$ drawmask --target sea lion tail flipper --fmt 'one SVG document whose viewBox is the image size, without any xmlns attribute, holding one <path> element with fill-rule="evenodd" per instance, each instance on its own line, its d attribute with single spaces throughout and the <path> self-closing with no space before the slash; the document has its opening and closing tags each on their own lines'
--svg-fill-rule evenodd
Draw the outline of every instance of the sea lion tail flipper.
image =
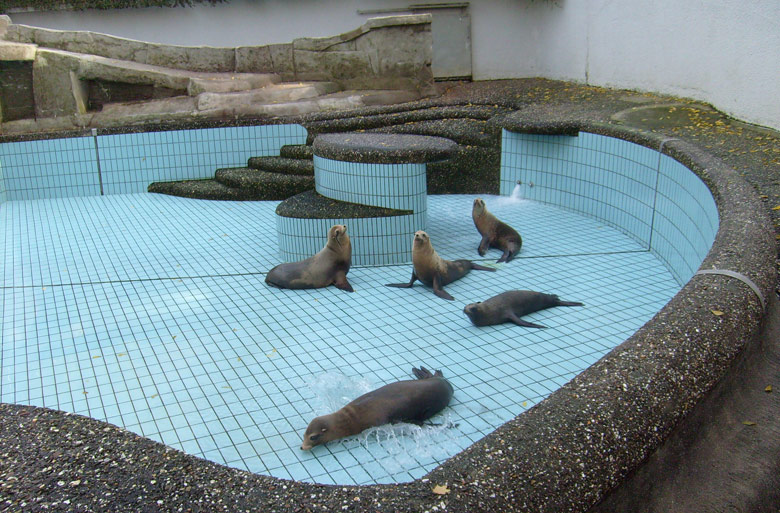
<svg viewBox="0 0 780 513">
<path fill-rule="evenodd" d="M 585 306 L 583 303 L 579 302 L 564 301 L 558 300 L 558 302 L 555 306 Z"/>
<path fill-rule="evenodd" d="M 441 277 L 437 274 L 433 280 L 433 288 L 435 295 L 444 299 L 449 300 L 454 300 L 454 297 L 452 296 L 443 289 L 441 285 Z"/>
<path fill-rule="evenodd" d="M 474 270 L 478 270 L 495 272 L 498 269 L 491 267 L 487 267 L 471 262 L 471 269 Z"/>
<path fill-rule="evenodd" d="M 508 263 L 512 260 L 513 260 L 516 255 L 519 251 L 520 247 L 509 247 L 511 248 L 507 249 L 499 260 L 499 262 L 504 261 L 502 262 Z"/>
<path fill-rule="evenodd" d="M 412 371 L 415 377 L 420 380 L 430 378 L 434 376 L 429 370 L 422 366 L 418 369 L 419 368 L 413 368 Z"/>
</svg>

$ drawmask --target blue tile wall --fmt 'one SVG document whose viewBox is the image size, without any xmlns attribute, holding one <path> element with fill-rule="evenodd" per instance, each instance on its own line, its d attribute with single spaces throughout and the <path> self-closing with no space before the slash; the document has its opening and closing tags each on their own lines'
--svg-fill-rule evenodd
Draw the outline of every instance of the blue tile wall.
<svg viewBox="0 0 780 513">
<path fill-rule="evenodd" d="M 306 132 L 301 125 L 267 125 L 257 126 L 234 127 L 111 135 L 98 137 L 101 170 L 106 194 L 114 194 L 144 192 L 150 182 L 210 178 L 218 168 L 245 166 L 249 157 L 258 156 L 278 155 L 281 146 L 289 144 L 305 144 Z"/>
<path fill-rule="evenodd" d="M 0 159 L 0 205 L 7 201 L 7 197 L 4 177 L 3 170 L 2 159 Z"/>
<path fill-rule="evenodd" d="M 0 167 L 2 171 L 0 187 L 0 201 L 101 195 L 101 179 L 104 194 L 143 193 L 151 182 L 206 178 L 212 177 L 217 168 L 245 166 L 248 158 L 254 156 L 278 155 L 280 147 L 290 144 L 305 144 L 307 131 L 300 125 L 264 125 L 259 126 L 139 133 L 8 143 L 0 144 Z"/>
<path fill-rule="evenodd" d="M 303 260 L 319 252 L 325 245 L 329 229 L 335 224 L 346 224 L 352 247 L 352 264 L 370 266 L 410 262 L 413 236 L 415 231 L 423 229 L 427 216 L 427 212 L 408 215 L 374 218 L 345 219 L 341 218 L 327 219 L 307 219 L 276 216 L 278 240 L 281 259 L 287 262 Z"/>
<path fill-rule="evenodd" d="M 707 254 L 717 233 L 719 225 L 719 218 L 715 202 L 707 186 L 686 167 L 668 156 L 662 154 L 659 171 L 657 202 L 652 237 L 651 248 L 663 261 L 667 262 L 672 273 L 680 283 L 685 283 L 692 277 Z"/>
<path fill-rule="evenodd" d="M 6 201 L 19 200 L 26 200 L 96 195 L 100 194 L 99 180 L 97 170 L 94 138 L 90 137 L 28 141 L 0 144 L 0 164 Z"/>
<path fill-rule="evenodd" d="M 356 163 L 327 159 L 315 155 L 314 160 L 316 191 L 321 195 L 337 200 L 366 205 L 419 212 L 427 210 L 426 166 L 424 163 L 390 164 Z"/>
<path fill-rule="evenodd" d="M 693 275 L 711 246 L 718 228 L 718 214 L 712 195 L 704 183 L 691 171 L 673 159 L 649 148 L 616 138 L 583 132 L 576 136 L 552 136 L 513 133 L 505 130 L 502 135 L 501 193 L 560 206 L 598 219 L 634 238 L 664 261 L 679 283 L 684 283 Z"/>
<path fill-rule="evenodd" d="M 298 261 L 317 253 L 324 245 L 328 230 L 334 224 L 347 224 L 353 247 L 352 259 L 353 265 L 386 265 L 411 261 L 411 247 L 414 231 L 427 229 L 428 201 L 426 179 L 426 165 L 421 163 L 393 164 L 355 163 L 328 159 L 314 155 L 315 185 L 318 193 L 331 199 L 364 205 L 404 210 L 411 210 L 414 214 L 389 217 L 356 219 L 321 219 L 277 218 L 277 229 L 279 237 L 280 256 L 286 261 Z"/>
</svg>

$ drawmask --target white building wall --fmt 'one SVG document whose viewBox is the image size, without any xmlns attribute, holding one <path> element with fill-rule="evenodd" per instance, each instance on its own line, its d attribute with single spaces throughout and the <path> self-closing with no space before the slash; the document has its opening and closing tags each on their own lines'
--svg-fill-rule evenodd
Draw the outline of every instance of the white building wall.
<svg viewBox="0 0 780 513">
<path fill-rule="evenodd" d="M 601 86 L 633 89 L 688 97 L 706 102 L 735 117 L 780 130 L 780 3 L 776 0 L 652 0 L 471 0 L 473 78 L 477 80 L 534 77 L 569 80 Z M 154 8 L 134 10 L 11 14 L 13 22 L 57 29 L 94 31 L 153 42 L 187 45 L 234 46 L 289 42 L 298 37 L 332 36 L 359 27 L 368 17 L 387 14 L 358 14 L 358 10 L 397 9 L 401 14 L 410 3 L 399 0 L 233 0 L 223 5 L 198 4 L 192 8 Z"/>
</svg>

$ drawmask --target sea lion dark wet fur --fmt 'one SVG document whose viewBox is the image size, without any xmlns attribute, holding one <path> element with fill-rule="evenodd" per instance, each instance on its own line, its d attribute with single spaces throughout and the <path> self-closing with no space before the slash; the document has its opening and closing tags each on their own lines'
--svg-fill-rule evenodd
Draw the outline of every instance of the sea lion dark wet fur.
<svg viewBox="0 0 780 513">
<path fill-rule="evenodd" d="M 304 434 L 301 449 L 308 450 L 315 446 L 344 437 L 355 435 L 371 427 L 398 422 L 421 423 L 438 413 L 448 405 L 453 393 L 453 389 L 440 370 L 436 370 L 433 374 L 423 366 L 412 370 L 417 379 L 394 382 L 362 395 L 334 413 L 318 417 L 311 421 Z"/>
<path fill-rule="evenodd" d="M 464 307 L 464 312 L 476 326 L 486 326 L 509 322 L 525 327 L 545 328 L 547 327 L 521 320 L 520 317 L 537 311 L 557 306 L 584 306 L 583 303 L 565 301 L 561 301 L 557 295 L 525 290 L 514 290 L 501 293 L 483 302 L 472 303 Z"/>
<path fill-rule="evenodd" d="M 350 292 L 354 291 L 346 277 L 351 265 L 351 242 L 345 225 L 335 225 L 329 229 L 327 242 L 323 249 L 313 256 L 298 262 L 280 264 L 270 270 L 267 275 L 265 281 L 268 285 L 280 288 L 295 289 L 306 289 L 327 287 L 332 284 L 338 288 Z"/>
<path fill-rule="evenodd" d="M 478 247 L 478 252 L 480 256 L 484 256 L 489 246 L 500 249 L 504 252 L 497 262 L 510 262 L 520 250 L 522 245 L 522 239 L 518 232 L 505 223 L 497 219 L 492 213 L 488 211 L 482 198 L 478 198 L 473 201 L 472 218 L 477 229 L 482 236 L 482 239 Z"/>
<path fill-rule="evenodd" d="M 413 269 L 410 283 L 403 283 L 385 284 L 390 287 L 407 288 L 411 287 L 416 280 L 420 280 L 424 284 L 433 287 L 435 295 L 448 300 L 454 300 L 452 296 L 443 289 L 444 286 L 461 278 L 473 270 L 496 271 L 495 268 L 485 267 L 464 259 L 452 261 L 442 259 L 435 251 L 426 232 L 422 231 L 416 231 L 412 251 Z"/>
</svg>

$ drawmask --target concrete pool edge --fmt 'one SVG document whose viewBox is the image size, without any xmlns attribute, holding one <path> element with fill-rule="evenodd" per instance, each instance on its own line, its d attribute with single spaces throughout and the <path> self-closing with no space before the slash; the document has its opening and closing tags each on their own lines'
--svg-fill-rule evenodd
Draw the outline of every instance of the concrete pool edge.
<svg viewBox="0 0 780 513">
<path fill-rule="evenodd" d="M 697 276 L 651 321 L 634 336 L 551 397 L 432 472 L 427 480 L 398 486 L 344 487 L 326 487 L 286 482 L 235 471 L 183 455 L 172 455 L 170 450 L 124 432 L 115 434 L 139 451 L 152 451 L 159 457 L 184 461 L 199 473 L 197 480 L 221 475 L 255 488 L 242 499 L 248 505 L 273 504 L 281 494 L 311 503 L 344 504 L 360 509 L 371 509 L 374 501 L 396 510 L 432 507 L 445 499 L 429 492 L 433 484 L 447 484 L 451 491 L 447 497 L 449 509 L 500 509 L 508 506 L 579 510 L 588 508 L 653 450 L 691 406 L 717 382 L 737 355 L 750 345 L 761 323 L 761 308 L 752 290 L 730 278 L 721 276 Z M 735 172 L 692 144 L 669 140 L 663 150 L 697 171 L 714 191 L 722 225 L 703 267 L 730 269 L 749 275 L 765 293 L 770 290 L 773 277 L 771 232 L 754 192 Z M 582 121 L 580 129 L 657 145 L 663 139 L 652 134 Z M 41 416 L 75 419 L 99 433 L 106 425 L 71 415 L 42 412 Z M 722 318 L 712 315 L 711 308 L 727 312 Z M 698 344 L 702 344 L 715 356 L 708 359 Z M 666 374 L 662 365 L 671 362 L 676 366 Z M 275 486 L 274 491 L 257 491 L 262 486 Z M 282 508 L 296 500 L 286 499 L 278 503 Z M 626 414 L 631 410 L 643 413 L 635 417 Z M 655 396 L 643 388 L 646 382 Z M 28 412 L 35 409 L 13 407 Z"/>
</svg>

